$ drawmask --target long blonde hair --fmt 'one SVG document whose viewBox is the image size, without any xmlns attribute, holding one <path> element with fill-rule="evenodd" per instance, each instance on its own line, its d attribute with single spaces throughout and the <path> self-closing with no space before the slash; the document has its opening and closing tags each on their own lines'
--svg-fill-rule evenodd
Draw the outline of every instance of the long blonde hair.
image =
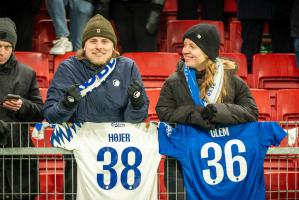
<svg viewBox="0 0 299 200">
<path fill-rule="evenodd" d="M 205 70 L 206 71 L 205 74 L 204 80 L 201 85 L 201 89 L 200 94 L 201 92 L 201 98 L 203 98 L 207 101 L 209 101 L 205 98 L 208 90 L 212 85 L 213 83 L 213 78 L 216 72 L 216 63 L 209 59 L 208 59 Z M 217 100 L 217 103 L 222 103 L 224 99 L 224 98 L 227 94 L 228 89 L 229 89 L 228 79 L 227 75 L 226 70 L 235 69 L 237 68 L 236 63 L 232 61 L 225 59 L 220 59 L 221 63 L 222 62 L 224 69 L 224 75 L 223 86 L 221 90 L 220 94 Z"/>
</svg>

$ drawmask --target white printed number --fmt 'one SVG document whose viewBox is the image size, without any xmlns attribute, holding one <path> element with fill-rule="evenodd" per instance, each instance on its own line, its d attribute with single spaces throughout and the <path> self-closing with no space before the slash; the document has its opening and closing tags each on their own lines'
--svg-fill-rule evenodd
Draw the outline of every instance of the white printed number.
<svg viewBox="0 0 299 200">
<path fill-rule="evenodd" d="M 239 155 L 233 157 L 232 154 L 232 145 L 236 145 L 239 153 L 246 152 L 245 146 L 242 141 L 235 139 L 231 140 L 230 140 L 225 144 L 224 149 L 224 153 L 226 169 L 226 173 L 229 180 L 233 182 L 240 182 L 246 177 L 247 173 L 247 164 L 245 158 Z M 205 169 L 201 171 L 203 171 L 203 175 L 205 182 L 211 185 L 215 185 L 220 183 L 223 180 L 224 176 L 224 171 L 223 167 L 219 162 L 222 156 L 222 150 L 219 144 L 213 142 L 209 142 L 204 145 L 201 150 L 201 158 L 208 158 L 208 151 L 211 147 L 212 148 L 214 152 L 214 159 L 206 161 L 210 169 Z M 239 175 L 236 176 L 234 172 L 234 162 L 238 162 L 239 163 L 240 171 Z M 210 168 L 214 166 L 216 172 L 216 176 L 214 179 L 211 177 L 211 173 Z"/>
</svg>

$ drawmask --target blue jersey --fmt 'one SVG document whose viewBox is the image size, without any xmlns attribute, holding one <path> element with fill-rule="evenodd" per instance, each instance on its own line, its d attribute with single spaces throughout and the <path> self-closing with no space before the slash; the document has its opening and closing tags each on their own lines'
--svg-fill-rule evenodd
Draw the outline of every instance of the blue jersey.
<svg viewBox="0 0 299 200">
<path fill-rule="evenodd" d="M 191 200 L 208 199 L 235 200 L 244 199 L 255 199 L 260 200 L 265 199 L 265 191 L 264 170 L 263 165 L 267 150 L 272 145 L 279 145 L 281 141 L 286 135 L 283 129 L 276 123 L 272 122 L 253 122 L 251 123 L 241 124 L 208 131 L 203 130 L 196 127 L 185 125 L 179 125 L 174 129 L 164 123 L 160 123 L 159 128 L 159 150 L 161 154 L 167 155 L 175 158 L 179 160 L 183 169 L 184 183 L 186 187 L 187 195 L 187 199 Z"/>
</svg>

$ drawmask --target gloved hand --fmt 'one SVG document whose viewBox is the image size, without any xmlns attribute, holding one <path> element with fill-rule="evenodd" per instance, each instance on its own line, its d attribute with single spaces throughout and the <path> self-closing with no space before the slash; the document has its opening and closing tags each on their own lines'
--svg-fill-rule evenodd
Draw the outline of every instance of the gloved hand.
<svg viewBox="0 0 299 200">
<path fill-rule="evenodd" d="M 70 110 L 72 109 L 78 104 L 82 97 L 78 89 L 78 87 L 77 85 L 73 85 L 71 86 L 67 89 L 65 91 L 65 95 L 63 100 L 62 101 L 63 106 L 67 109 Z"/>
<path fill-rule="evenodd" d="M 208 104 L 201 112 L 202 118 L 206 120 L 210 120 L 209 121 L 215 117 L 216 117 L 217 110 L 215 106 L 212 104 Z"/>
<path fill-rule="evenodd" d="M 146 25 L 146 29 L 148 33 L 153 34 L 157 32 L 160 26 L 160 17 L 161 11 L 156 9 L 152 10 L 151 10 L 148 17 Z"/>
<path fill-rule="evenodd" d="M 7 143 L 7 138 L 9 135 L 9 131 L 8 124 L 1 120 L 0 121 L 0 145 L 6 145 Z"/>
<path fill-rule="evenodd" d="M 131 104 L 134 108 L 138 110 L 139 109 L 145 104 L 144 95 L 144 89 L 142 85 L 138 80 L 134 79 L 130 85 L 129 84 L 128 91 L 128 95 L 131 102 Z"/>
</svg>

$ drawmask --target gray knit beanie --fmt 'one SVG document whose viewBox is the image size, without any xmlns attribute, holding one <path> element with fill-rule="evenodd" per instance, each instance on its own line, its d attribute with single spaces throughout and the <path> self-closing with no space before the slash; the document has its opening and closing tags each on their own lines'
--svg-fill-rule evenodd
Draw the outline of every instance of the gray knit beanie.
<svg viewBox="0 0 299 200">
<path fill-rule="evenodd" d="M 14 49 L 17 41 L 16 27 L 14 22 L 10 19 L 6 17 L 4 18 L 0 18 L 0 40 L 5 41 L 6 41 L 12 44 L 12 45 Z"/>
</svg>

